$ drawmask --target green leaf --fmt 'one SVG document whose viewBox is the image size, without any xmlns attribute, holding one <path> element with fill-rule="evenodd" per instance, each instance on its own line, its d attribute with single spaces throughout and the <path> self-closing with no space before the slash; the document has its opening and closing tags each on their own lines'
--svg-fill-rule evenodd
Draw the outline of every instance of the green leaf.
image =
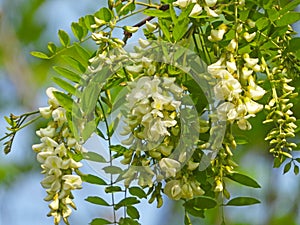
<svg viewBox="0 0 300 225">
<path fill-rule="evenodd" d="M 59 39 L 61 43 L 64 47 L 67 47 L 70 43 L 70 38 L 68 34 L 63 30 L 59 30 L 58 33 Z"/>
<path fill-rule="evenodd" d="M 110 150 L 118 153 L 122 153 L 126 151 L 127 151 L 129 150 L 125 147 L 120 145 L 112 145 L 111 147 L 110 145 Z"/>
<path fill-rule="evenodd" d="M 55 77 L 53 78 L 52 78 L 55 83 L 67 92 L 73 95 L 75 95 L 77 89 L 72 85 L 68 82 L 60 78 L 56 77 Z"/>
<path fill-rule="evenodd" d="M 171 37 L 169 27 L 169 21 L 168 21 L 164 19 L 158 19 L 159 26 L 161 29 L 161 30 L 165 36 L 168 41 L 172 40 L 171 39 Z"/>
<path fill-rule="evenodd" d="M 81 133 L 82 138 L 84 142 L 90 138 L 92 134 L 96 131 L 97 127 L 97 122 L 94 120 L 92 120 L 86 123 L 84 123 L 84 125 L 83 129 Z"/>
<path fill-rule="evenodd" d="M 107 22 L 110 22 L 111 18 L 112 20 L 113 15 L 112 11 L 109 9 L 104 7 L 102 8 L 98 11 L 96 12 L 94 16 L 98 18 Z"/>
<path fill-rule="evenodd" d="M 184 221 L 184 225 L 192 225 L 189 215 L 186 213 L 185 214 Z"/>
<path fill-rule="evenodd" d="M 179 15 L 177 23 L 175 23 L 173 30 L 173 37 L 175 40 L 176 41 L 180 40 L 186 33 L 189 27 L 190 20 L 188 15 L 189 15 L 192 9 L 194 4 L 190 4 L 187 8 L 183 10 L 181 14 Z"/>
<path fill-rule="evenodd" d="M 135 7 L 135 5 L 133 1 L 129 1 L 131 2 L 127 2 L 126 4 L 120 4 L 120 5 L 116 7 L 116 9 L 118 16 L 121 16 L 126 15 L 130 12 L 134 11 Z"/>
<path fill-rule="evenodd" d="M 75 49 L 78 54 L 82 59 L 87 61 L 89 60 L 91 55 L 86 49 L 81 46 L 79 45 L 81 44 L 75 43 L 74 44 Z"/>
<path fill-rule="evenodd" d="M 270 25 L 270 22 L 268 18 L 266 17 L 260 17 L 256 22 L 256 24 L 255 22 L 257 28 L 260 30 L 262 30 Z"/>
<path fill-rule="evenodd" d="M 91 82 L 85 87 L 85 88 L 80 97 L 81 99 L 80 106 L 83 112 L 87 115 L 88 115 L 95 110 L 95 109 L 100 91 L 101 90 L 99 85 L 97 83 Z"/>
<path fill-rule="evenodd" d="M 92 15 L 86 15 L 83 19 L 83 21 L 85 25 L 86 28 L 91 31 L 93 30 L 91 27 L 91 25 L 95 23 L 94 18 L 94 16 Z"/>
<path fill-rule="evenodd" d="M 104 173 L 115 174 L 120 174 L 124 171 L 119 167 L 115 166 L 106 166 L 108 167 L 104 167 L 103 170 L 106 172 Z"/>
<path fill-rule="evenodd" d="M 300 0 L 295 0 L 291 1 L 281 9 L 279 13 L 282 15 L 289 11 L 291 11 L 295 9 L 300 3 Z"/>
<path fill-rule="evenodd" d="M 285 165 L 284 168 L 283 174 L 287 173 L 290 169 L 291 167 L 291 161 Z"/>
<path fill-rule="evenodd" d="M 298 12 L 289 12 L 285 14 L 284 14 L 280 19 L 275 22 L 277 26 L 284 26 L 292 24 L 300 20 L 300 13 Z"/>
<path fill-rule="evenodd" d="M 129 206 L 140 203 L 140 201 L 135 197 L 129 197 L 122 199 L 120 202 L 115 205 L 115 210 L 117 210 L 122 207 Z"/>
<path fill-rule="evenodd" d="M 135 208 L 137 207 L 131 206 L 127 206 L 127 212 L 128 216 L 132 218 L 133 219 L 139 219 L 140 217 L 139 211 Z"/>
<path fill-rule="evenodd" d="M 104 157 L 99 154 L 98 153 L 89 151 L 90 152 L 85 152 L 81 154 L 83 154 L 83 158 L 87 160 L 96 162 L 105 163 L 106 161 Z"/>
<path fill-rule="evenodd" d="M 132 219 L 127 217 L 128 218 L 120 218 L 119 223 L 117 224 L 122 225 L 140 225 L 138 222 L 138 221 Z"/>
<path fill-rule="evenodd" d="M 101 178 L 91 174 L 86 175 L 82 176 L 82 180 L 85 182 L 92 184 L 101 185 L 107 185 L 107 183 Z"/>
<path fill-rule="evenodd" d="M 84 35 L 83 28 L 78 24 L 80 23 L 73 22 L 71 25 L 71 29 L 75 37 L 80 41 L 82 41 L 83 37 L 84 39 Z"/>
<path fill-rule="evenodd" d="M 239 136 L 235 137 L 235 140 L 237 145 L 242 145 L 250 143 L 249 142 L 247 138 L 248 137 L 242 136 Z"/>
<path fill-rule="evenodd" d="M 87 63 L 85 61 L 84 64 L 78 60 L 71 56 L 67 55 L 63 55 L 61 56 L 64 61 L 71 67 L 77 70 L 78 72 L 83 73 L 86 71 L 86 67 L 83 65 Z"/>
<path fill-rule="evenodd" d="M 136 196 L 141 199 L 143 198 L 147 198 L 147 195 L 142 188 L 138 187 L 130 187 L 129 189 L 129 193 L 134 196 Z"/>
<path fill-rule="evenodd" d="M 52 42 L 49 42 L 47 46 L 49 51 L 53 54 L 55 53 L 57 49 L 56 45 Z"/>
<path fill-rule="evenodd" d="M 295 165 L 294 166 L 294 174 L 297 175 L 299 174 L 299 166 Z"/>
<path fill-rule="evenodd" d="M 80 75 L 64 67 L 56 66 L 54 66 L 53 69 L 58 73 L 67 79 L 76 83 L 79 83 L 81 79 Z"/>
<path fill-rule="evenodd" d="M 108 186 L 110 187 L 106 187 L 105 190 L 106 194 L 107 193 L 122 192 L 123 190 L 122 191 L 121 187 L 117 186 Z"/>
<path fill-rule="evenodd" d="M 166 11 L 164 11 L 156 9 L 147 9 L 143 11 L 144 14 L 148 16 L 151 16 L 159 18 L 167 18 L 171 17 L 171 16 L 168 10 Z"/>
<path fill-rule="evenodd" d="M 202 197 L 197 197 L 193 199 L 186 201 L 183 205 L 188 211 L 189 213 L 189 209 L 194 209 L 198 211 L 202 211 L 200 210 L 215 208 L 217 205 L 217 203 L 215 199 L 205 196 L 200 196 Z"/>
<path fill-rule="evenodd" d="M 87 201 L 93 204 L 95 204 L 105 206 L 110 206 L 103 198 L 96 196 L 89 196 L 89 197 L 85 199 Z"/>
<path fill-rule="evenodd" d="M 62 92 L 56 91 L 54 92 L 53 93 L 55 97 L 63 108 L 64 108 L 68 111 L 71 112 L 73 108 L 73 104 L 75 104 L 72 98 L 68 95 Z"/>
<path fill-rule="evenodd" d="M 43 59 L 50 59 L 50 57 L 44 53 L 42 52 L 34 51 L 33 50 L 30 54 L 35 57 Z"/>
<path fill-rule="evenodd" d="M 294 52 L 298 52 L 296 51 L 300 50 L 300 37 L 294 37 L 296 38 L 292 38 L 289 42 L 288 50 Z"/>
<path fill-rule="evenodd" d="M 89 224 L 92 225 L 102 225 L 111 224 L 113 223 L 105 219 L 101 218 L 97 218 L 93 219 Z"/>
<path fill-rule="evenodd" d="M 237 197 L 235 198 L 230 200 L 226 205 L 227 206 L 244 206 L 256 204 L 260 203 L 260 201 L 254 198 L 250 197 Z"/>
<path fill-rule="evenodd" d="M 260 188 L 260 185 L 253 179 L 245 175 L 238 173 L 234 173 L 232 174 L 231 174 L 227 177 L 230 178 L 232 180 L 237 182 L 243 185 L 255 188 Z"/>
</svg>

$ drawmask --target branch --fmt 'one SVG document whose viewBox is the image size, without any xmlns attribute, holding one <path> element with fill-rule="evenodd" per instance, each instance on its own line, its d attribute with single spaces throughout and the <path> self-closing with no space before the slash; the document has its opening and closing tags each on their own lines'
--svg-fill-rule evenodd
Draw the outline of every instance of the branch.
<svg viewBox="0 0 300 225">
<path fill-rule="evenodd" d="M 134 25 L 132 26 L 135 27 L 139 27 L 139 28 L 144 25 L 147 21 L 150 21 L 155 18 L 154 16 L 150 16 L 146 18 Z M 128 32 L 129 31 L 124 31 L 124 36 L 123 41 L 126 45 L 128 39 L 132 37 L 132 33 Z M 169 9 L 169 4 L 165 4 L 161 6 L 160 5 L 159 10 L 165 11 Z"/>
</svg>

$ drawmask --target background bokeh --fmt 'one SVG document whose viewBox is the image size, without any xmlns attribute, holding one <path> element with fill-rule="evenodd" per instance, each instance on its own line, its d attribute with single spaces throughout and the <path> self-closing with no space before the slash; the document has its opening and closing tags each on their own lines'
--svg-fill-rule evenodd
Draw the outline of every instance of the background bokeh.
<svg viewBox="0 0 300 225">
<path fill-rule="evenodd" d="M 59 28 L 71 33 L 70 24 L 81 16 L 92 13 L 104 5 L 106 1 L 82 0 L 0 0 L 0 137 L 4 134 L 6 125 L 3 117 L 12 112 L 16 114 L 32 110 L 39 106 L 46 106 L 45 88 L 52 85 L 51 78 L 55 73 L 50 67 L 57 62 L 53 60 L 46 61 L 36 59 L 29 54 L 31 50 L 45 50 L 47 42 L 52 41 L 58 43 L 57 32 Z M 243 134 L 249 143 L 235 150 L 236 159 L 240 162 L 240 171 L 249 174 L 259 182 L 262 188 L 260 190 L 243 187 L 237 184 L 228 182 L 230 190 L 238 196 L 252 196 L 261 200 L 262 204 L 246 207 L 228 207 L 224 209 L 227 224 L 232 225 L 300 225 L 300 178 L 292 173 L 282 175 L 282 168 L 272 169 L 272 158 L 267 149 L 267 145 L 264 141 L 265 129 L 261 129 L 261 122 L 263 118 L 263 112 L 253 122 L 256 128 Z M 12 151 L 9 155 L 4 155 L 1 148 L 0 157 L 0 225 L 52 225 L 52 218 L 47 218 L 48 208 L 47 203 L 43 201 L 45 193 L 39 182 L 42 178 L 39 166 L 31 149 L 32 143 L 39 142 L 33 131 L 38 127 L 44 124 L 40 123 L 25 129 L 17 135 Z M 156 209 L 154 205 L 149 205 L 144 202 L 138 207 L 141 211 L 141 225 L 183 225 L 183 220 L 180 203 L 175 203 L 165 198 L 165 204 L 162 209 Z M 77 206 L 79 210 L 72 215 L 70 220 L 72 225 L 88 224 L 94 217 L 104 215 L 109 216 L 111 212 L 83 201 L 89 195 L 97 195 L 102 193 L 99 187 L 85 184 L 83 190 L 74 192 Z M 217 225 L 221 223 L 221 208 L 208 212 L 206 221 L 195 222 L 195 224 L 212 225 Z M 86 172 L 94 172 L 88 163 L 84 163 Z M 295 107 L 299 119 L 299 103 Z M 300 32 L 299 23 L 293 27 Z M 138 21 L 132 21 L 133 25 Z"/>
</svg>

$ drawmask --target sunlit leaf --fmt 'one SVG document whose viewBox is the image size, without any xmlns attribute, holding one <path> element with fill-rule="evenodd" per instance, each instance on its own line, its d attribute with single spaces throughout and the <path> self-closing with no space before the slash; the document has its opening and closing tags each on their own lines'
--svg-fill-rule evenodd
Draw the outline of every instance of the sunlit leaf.
<svg viewBox="0 0 300 225">
<path fill-rule="evenodd" d="M 120 192 L 124 191 L 120 188 L 122 187 L 116 186 L 108 186 L 110 187 L 106 187 L 105 190 L 106 193 L 111 193 Z"/>
<path fill-rule="evenodd" d="M 76 88 L 68 82 L 60 78 L 56 77 L 54 77 L 53 80 L 56 84 L 62 88 L 67 92 L 73 95 L 75 95 L 76 91 Z"/>
<path fill-rule="evenodd" d="M 90 174 L 82 176 L 82 180 L 85 182 L 92 184 L 101 185 L 107 185 L 107 183 L 101 178 L 97 176 Z"/>
<path fill-rule="evenodd" d="M 92 225 L 102 225 L 111 224 L 113 223 L 105 219 L 101 218 L 97 218 L 93 219 L 89 224 Z"/>
<path fill-rule="evenodd" d="M 283 172 L 284 174 L 288 172 L 290 170 L 291 166 L 291 161 L 284 166 L 284 171 Z"/>
<path fill-rule="evenodd" d="M 115 174 L 120 174 L 124 171 L 119 167 L 115 166 L 106 166 L 108 167 L 104 167 L 103 170 L 106 172 L 104 173 Z"/>
<path fill-rule="evenodd" d="M 232 199 L 226 204 L 224 205 L 229 206 L 244 206 L 256 204 L 260 203 L 260 201 L 254 198 L 250 197 L 237 197 Z"/>
<path fill-rule="evenodd" d="M 43 59 L 49 59 L 50 57 L 44 53 L 43 52 L 33 51 L 31 53 L 32 56 Z"/>
<path fill-rule="evenodd" d="M 98 196 L 90 196 L 84 200 L 87 200 L 85 201 L 95 204 L 104 206 L 108 206 L 111 204 L 109 204 L 102 198 Z"/>
<path fill-rule="evenodd" d="M 102 163 L 106 162 L 105 158 L 99 154 L 95 152 L 89 151 L 87 152 L 81 153 L 83 154 L 83 158 L 90 161 L 98 162 Z"/>
<path fill-rule="evenodd" d="M 136 196 L 141 199 L 142 198 L 147 198 L 147 195 L 142 188 L 138 187 L 130 187 L 129 189 L 129 193 L 134 196 Z"/>
<path fill-rule="evenodd" d="M 59 39 L 61 43 L 64 47 L 68 46 L 70 43 L 70 38 L 68 34 L 63 30 L 59 30 L 58 33 Z"/>
<path fill-rule="evenodd" d="M 285 14 L 276 21 L 276 25 L 279 26 L 284 26 L 295 23 L 296 22 L 299 20 L 300 20 L 300 13 L 298 12 L 289 12 Z"/>
<path fill-rule="evenodd" d="M 59 66 L 54 66 L 53 69 L 58 73 L 67 79 L 76 83 L 79 83 L 80 79 L 81 81 L 80 75 L 72 71 L 67 68 Z"/>
<path fill-rule="evenodd" d="M 115 209 L 117 210 L 122 207 L 128 206 L 140 203 L 140 201 L 135 197 L 129 197 L 122 199 L 120 202 L 115 205 Z"/>
<path fill-rule="evenodd" d="M 75 104 L 72 98 L 68 95 L 62 92 L 56 91 L 52 93 L 54 94 L 54 95 L 56 99 L 57 99 L 61 106 L 63 106 L 67 111 L 71 112 L 73 108 L 73 104 Z"/>
<path fill-rule="evenodd" d="M 139 211 L 133 206 L 127 206 L 127 211 L 126 211 L 129 217 L 131 217 L 133 219 L 139 219 L 140 217 Z"/>
<path fill-rule="evenodd" d="M 98 11 L 95 14 L 96 17 L 107 22 L 111 22 L 110 21 L 112 18 L 113 14 L 110 9 L 104 7 L 102 8 Z"/>
<path fill-rule="evenodd" d="M 228 174 L 228 178 L 230 178 L 230 179 L 239 183 L 243 185 L 255 188 L 260 188 L 260 185 L 253 179 L 245 175 L 238 173 L 234 173 L 229 175 Z"/>
</svg>

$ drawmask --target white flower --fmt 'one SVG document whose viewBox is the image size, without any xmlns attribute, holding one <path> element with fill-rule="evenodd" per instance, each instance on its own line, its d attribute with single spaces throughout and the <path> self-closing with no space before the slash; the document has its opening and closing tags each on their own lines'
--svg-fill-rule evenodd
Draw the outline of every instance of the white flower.
<svg viewBox="0 0 300 225">
<path fill-rule="evenodd" d="M 37 155 L 37 159 L 39 163 L 45 163 L 46 159 L 50 156 L 54 156 L 54 153 L 52 152 L 47 151 L 45 152 L 39 152 Z"/>
<path fill-rule="evenodd" d="M 232 77 L 233 78 L 221 80 L 214 88 L 214 92 L 216 97 L 221 100 L 227 99 L 231 101 L 233 98 L 238 97 L 239 93 L 241 93 L 242 92 L 241 85 L 238 80 Z"/>
<path fill-rule="evenodd" d="M 234 52 L 236 49 L 238 45 L 237 41 L 235 40 L 237 39 L 232 39 L 227 47 L 227 50 L 231 51 L 229 52 Z"/>
<path fill-rule="evenodd" d="M 154 93 L 153 93 L 152 97 L 154 101 L 154 102 L 151 103 L 151 105 L 154 109 L 163 110 L 163 106 L 168 104 L 172 101 L 172 97 L 165 96 L 160 94 L 156 92 Z"/>
<path fill-rule="evenodd" d="M 40 106 L 39 111 L 43 118 L 44 117 L 45 119 L 49 119 L 51 117 L 52 111 L 51 106 L 47 106 L 49 107 L 41 107 Z"/>
<path fill-rule="evenodd" d="M 230 61 L 226 61 L 226 65 L 229 72 L 232 73 L 237 70 L 236 63 L 235 61 L 229 62 Z"/>
<path fill-rule="evenodd" d="M 60 127 L 66 122 L 67 122 L 66 114 L 66 110 L 64 108 L 60 107 L 58 108 L 54 110 L 53 109 L 52 116 L 54 121 L 57 122 L 59 127 Z"/>
<path fill-rule="evenodd" d="M 46 168 L 49 169 L 60 169 L 62 165 L 62 159 L 60 157 L 56 156 L 50 156 L 44 161 L 46 162 L 42 165 Z"/>
<path fill-rule="evenodd" d="M 204 10 L 206 11 L 208 16 L 214 17 L 218 17 L 219 16 L 215 11 L 211 9 L 207 6 L 204 6 Z"/>
<path fill-rule="evenodd" d="M 49 99 L 48 100 L 49 105 L 50 105 L 54 108 L 55 108 L 59 107 L 59 103 L 57 99 L 55 97 L 53 93 L 54 92 L 59 92 L 59 90 L 53 87 L 49 87 L 48 89 L 47 87 L 46 93 Z"/>
<path fill-rule="evenodd" d="M 189 15 L 190 17 L 197 16 L 202 13 L 203 9 L 202 8 L 199 4 L 195 4 L 190 14 Z"/>
<path fill-rule="evenodd" d="M 32 149 L 36 152 L 40 152 L 42 150 L 46 147 L 48 147 L 43 143 L 38 143 L 40 144 L 36 144 L 32 145 Z"/>
<path fill-rule="evenodd" d="M 223 65 L 223 63 L 225 60 L 225 58 L 221 57 L 218 61 L 212 64 L 207 67 L 208 71 L 208 73 L 210 73 L 212 75 L 216 76 L 218 75 L 220 70 L 224 70 L 226 67 L 227 66 Z"/>
<path fill-rule="evenodd" d="M 241 118 L 243 119 L 238 120 L 237 123 L 238 127 L 242 130 L 250 130 L 252 127 L 250 123 L 247 119 Z"/>
<path fill-rule="evenodd" d="M 225 33 L 226 33 L 226 29 L 217 29 L 219 30 L 212 29 L 211 32 L 210 36 L 208 36 L 208 40 L 214 42 L 220 41 L 222 40 Z"/>
<path fill-rule="evenodd" d="M 180 181 L 178 180 L 172 180 L 167 182 L 164 188 L 164 193 L 170 198 L 175 200 L 179 200 L 181 198 L 182 194 L 182 190 L 180 185 Z"/>
<path fill-rule="evenodd" d="M 157 27 L 157 26 L 153 24 L 148 21 L 146 21 L 146 26 L 149 32 L 153 32 Z"/>
<path fill-rule="evenodd" d="M 263 109 L 263 105 L 260 104 L 250 99 L 251 98 L 246 97 L 244 100 L 245 105 L 248 113 L 251 114 L 255 114 L 262 110 Z"/>
<path fill-rule="evenodd" d="M 80 189 L 82 184 L 82 181 L 80 176 L 76 175 L 64 175 L 61 179 L 65 181 L 63 185 L 63 189 L 65 190 L 69 190 Z"/>
<path fill-rule="evenodd" d="M 57 147 L 58 145 L 58 143 L 49 137 L 42 137 L 41 140 L 41 142 L 45 144 L 46 146 L 51 147 Z"/>
<path fill-rule="evenodd" d="M 47 126 L 46 128 L 42 128 L 36 132 L 37 135 L 41 137 L 50 137 L 50 138 L 54 137 L 55 133 L 55 128 L 51 126 Z"/>
<path fill-rule="evenodd" d="M 139 74 L 143 69 L 143 65 L 135 65 L 129 66 L 130 65 L 126 66 L 125 65 L 125 69 L 129 72 L 133 74 Z"/>
<path fill-rule="evenodd" d="M 56 177 L 58 176 L 52 175 L 48 175 L 50 176 L 46 176 L 41 182 L 41 184 L 45 189 L 46 187 L 47 191 L 52 192 L 58 192 L 56 191 L 60 190 L 61 186 L 60 180 Z"/>
<path fill-rule="evenodd" d="M 145 48 L 149 46 L 150 44 L 150 42 L 146 40 L 139 38 L 139 43 L 142 48 Z"/>
<path fill-rule="evenodd" d="M 225 102 L 223 103 L 217 107 L 217 113 L 219 117 L 220 120 L 226 121 L 227 119 L 227 114 L 230 110 L 235 108 L 235 105 L 233 103 L 229 102 Z"/>
<path fill-rule="evenodd" d="M 256 32 L 254 32 L 250 34 L 247 32 L 246 31 L 243 35 L 244 39 L 248 42 L 250 42 L 255 38 L 256 34 Z"/>
<path fill-rule="evenodd" d="M 253 76 L 250 76 L 249 79 L 249 83 L 248 87 L 249 97 L 250 97 L 254 100 L 258 100 L 262 98 L 266 92 L 266 91 L 255 83 L 254 80 Z"/>
<path fill-rule="evenodd" d="M 208 7 L 212 7 L 216 5 L 217 1 L 218 0 L 205 0 L 205 2 Z"/>
<path fill-rule="evenodd" d="M 167 135 L 168 136 L 170 136 L 170 134 L 167 129 L 163 121 L 159 118 L 157 118 L 151 127 L 148 132 L 150 142 L 151 141 L 156 142 L 161 138 Z"/>
<path fill-rule="evenodd" d="M 178 0 L 175 2 L 173 2 L 173 6 L 179 6 L 181 8 L 186 8 L 189 4 L 198 2 L 195 0 Z"/>
<path fill-rule="evenodd" d="M 168 158 L 163 158 L 159 161 L 159 165 L 162 171 L 165 172 L 166 177 L 175 177 L 177 172 L 178 172 L 181 167 L 181 165 L 178 161 Z"/>
<path fill-rule="evenodd" d="M 253 70 L 249 70 L 247 67 L 243 67 L 242 70 L 242 77 L 244 80 L 248 80 L 248 78 L 251 74 L 252 76 Z"/>
<path fill-rule="evenodd" d="M 243 55 L 243 57 L 246 63 L 246 66 L 252 68 L 258 63 L 259 59 L 257 58 L 250 58 L 249 53 L 248 55 L 247 53 Z"/>
</svg>

